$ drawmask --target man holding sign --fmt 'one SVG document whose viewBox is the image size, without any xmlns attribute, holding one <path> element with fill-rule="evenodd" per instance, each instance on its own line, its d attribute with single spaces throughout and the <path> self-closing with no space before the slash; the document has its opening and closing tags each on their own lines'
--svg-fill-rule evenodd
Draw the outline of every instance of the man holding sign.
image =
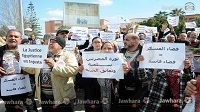
<svg viewBox="0 0 200 112">
<path fill-rule="evenodd" d="M 21 39 L 22 35 L 20 31 L 13 29 L 12 29 L 8 31 L 6 38 L 6 45 L 1 47 L 0 48 L 0 76 L 2 77 L 1 80 L 1 96 L 5 96 L 1 98 L 4 100 L 6 109 L 7 112 L 12 112 L 23 111 L 23 103 L 27 97 L 25 93 L 29 92 L 31 91 L 31 87 L 30 82 L 28 75 L 25 75 L 21 74 L 21 68 L 18 61 L 19 57 L 17 50 L 18 46 L 21 42 Z M 32 110 L 27 110 L 30 111 Z"/>
<path fill-rule="evenodd" d="M 44 59 L 45 62 L 48 66 L 48 68 L 42 68 L 38 71 L 39 70 L 33 70 L 34 68 L 27 69 L 23 69 L 27 72 L 39 76 L 40 82 L 40 86 L 39 93 L 41 97 L 41 104 L 43 112 L 57 111 L 59 112 L 64 110 L 68 112 L 73 112 L 72 102 L 71 101 L 76 98 L 76 97 L 73 80 L 73 75 L 77 74 L 78 64 L 76 59 L 74 55 L 62 49 L 66 46 L 65 39 L 62 37 L 57 36 L 54 38 L 50 39 L 50 43 L 49 50 L 51 54 L 47 57 L 49 58 Z M 42 103 L 44 102 L 50 102 L 48 103 Z"/>
<path fill-rule="evenodd" d="M 135 34 L 131 33 L 130 33 L 126 35 L 124 39 L 124 44 L 125 48 L 121 49 L 121 51 L 119 52 L 123 53 L 126 59 L 130 69 L 129 68 L 129 72 L 126 74 L 125 75 L 123 80 L 122 78 L 119 82 L 119 111 L 122 112 L 137 112 L 141 108 L 142 102 L 144 98 L 148 93 L 148 83 L 151 78 L 151 71 L 147 69 L 138 69 L 138 61 L 136 60 L 139 55 L 141 54 L 142 48 L 142 47 L 139 42 L 140 42 L 139 36 Z M 127 103 L 123 101 L 132 101 L 129 103 Z"/>
<path fill-rule="evenodd" d="M 143 68 L 155 68 L 155 74 L 154 79 L 152 82 L 148 100 L 145 105 L 141 112 L 178 112 L 182 110 L 182 108 L 184 101 L 184 91 L 187 81 L 191 79 L 192 78 L 192 74 L 190 70 L 191 65 L 189 60 L 185 58 L 185 48 L 184 44 L 176 43 L 153 43 L 151 44 L 145 44 L 143 47 L 142 56 L 143 58 L 140 63 L 140 67 Z"/>
</svg>

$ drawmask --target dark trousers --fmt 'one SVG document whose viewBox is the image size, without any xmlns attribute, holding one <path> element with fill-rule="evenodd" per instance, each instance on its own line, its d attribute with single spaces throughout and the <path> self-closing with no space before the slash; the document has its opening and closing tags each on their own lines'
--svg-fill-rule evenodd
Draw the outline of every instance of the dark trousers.
<svg viewBox="0 0 200 112">
<path fill-rule="evenodd" d="M 36 104 L 36 101 L 34 100 L 35 96 L 36 85 L 35 84 L 35 76 L 33 75 L 29 75 L 30 79 L 31 86 L 32 90 L 31 92 L 27 93 L 27 98 L 26 96 L 25 103 L 24 104 L 27 110 L 27 112 L 38 112 Z"/>
<path fill-rule="evenodd" d="M 3 96 L 2 98 L 5 104 L 6 112 L 23 112 L 24 111 L 23 108 L 23 104 L 25 100 L 26 96 L 23 94 L 19 95 L 15 95 L 9 96 Z"/>
<path fill-rule="evenodd" d="M 55 107 L 54 104 L 55 104 L 54 101 L 53 95 L 48 95 L 41 93 L 41 102 L 42 112 L 73 112 L 73 107 L 71 103 L 67 104 L 60 104 L 60 105 Z"/>
</svg>

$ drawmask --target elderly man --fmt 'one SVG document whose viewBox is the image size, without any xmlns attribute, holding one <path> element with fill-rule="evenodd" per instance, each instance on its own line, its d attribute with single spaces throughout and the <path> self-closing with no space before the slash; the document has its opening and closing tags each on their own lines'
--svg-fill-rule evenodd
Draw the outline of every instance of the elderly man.
<svg viewBox="0 0 200 112">
<path fill-rule="evenodd" d="M 0 76 L 8 75 L 13 74 L 19 74 L 23 73 L 20 69 L 20 67 L 18 61 L 18 55 L 17 48 L 19 44 L 20 44 L 22 39 L 22 35 L 20 31 L 14 29 L 10 29 L 12 30 L 9 30 L 6 36 L 6 45 L 0 47 Z M 1 98 L 8 103 L 5 103 L 6 111 L 7 112 L 19 112 L 23 111 L 23 105 L 22 105 L 25 100 L 26 102 L 27 94 L 28 93 L 26 93 L 22 94 L 15 95 L 9 96 L 5 96 Z M 7 65 L 10 67 L 6 67 L 6 60 L 2 60 L 5 59 L 7 53 L 12 53 L 13 57 L 13 59 L 10 59 L 13 61 L 13 65 Z M 37 111 L 37 108 L 36 108 L 33 110 L 32 104 L 31 104 L 27 106 L 25 102 L 28 111 Z M 10 103 L 13 102 L 15 103 Z"/>
<path fill-rule="evenodd" d="M 134 112 L 140 111 L 139 110 L 142 104 L 142 102 L 145 96 L 148 95 L 148 83 L 147 83 L 151 78 L 151 71 L 146 69 L 144 73 L 144 69 L 138 69 L 139 65 L 137 58 L 141 53 L 142 49 L 142 47 L 139 42 L 140 42 L 140 39 L 138 35 L 131 33 L 130 33 L 126 35 L 124 39 L 124 48 L 119 51 L 122 53 L 123 53 L 126 59 L 130 66 L 130 70 L 126 75 L 125 73 L 124 79 L 120 80 L 119 83 L 119 99 L 118 104 L 119 102 L 118 108 L 119 106 L 119 112 Z"/>
<path fill-rule="evenodd" d="M 48 58 L 44 60 L 45 62 L 49 67 L 50 68 L 43 68 L 39 70 L 37 69 L 32 68 L 23 69 L 27 72 L 39 76 L 40 82 L 39 81 L 40 86 L 37 92 L 39 94 L 40 94 L 41 99 L 41 104 L 43 112 L 49 112 L 53 111 L 64 112 L 73 112 L 72 103 L 73 99 L 77 98 L 76 97 L 74 86 L 74 83 L 73 76 L 77 74 L 78 70 L 78 64 L 76 59 L 74 55 L 66 51 L 64 53 L 63 49 L 65 46 L 65 39 L 62 37 L 56 36 L 55 38 L 51 39 L 50 38 L 50 43 L 49 50 L 51 53 Z M 45 103 L 45 102 L 49 102 L 50 103 Z"/>
<path fill-rule="evenodd" d="M 69 30 L 58 30 L 58 33 L 57 31 L 56 36 L 62 36 L 62 37 L 66 39 L 64 40 L 72 40 L 71 37 L 73 34 L 74 33 L 67 31 Z M 90 36 L 88 34 L 88 38 L 83 45 L 77 45 L 77 48 L 80 50 L 87 48 L 89 45 Z M 75 41 L 76 41 L 76 40 L 75 39 Z"/>
</svg>

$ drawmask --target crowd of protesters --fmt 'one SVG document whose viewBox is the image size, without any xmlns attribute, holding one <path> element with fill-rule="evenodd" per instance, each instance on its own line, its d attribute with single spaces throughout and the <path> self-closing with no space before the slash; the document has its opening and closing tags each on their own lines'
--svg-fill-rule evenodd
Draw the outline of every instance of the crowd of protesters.
<svg viewBox="0 0 200 112">
<path fill-rule="evenodd" d="M 139 68 L 139 62 L 144 60 L 145 56 L 141 55 L 143 44 L 140 43 L 145 37 L 145 33 L 138 33 L 140 34 L 130 33 L 124 34 L 123 38 L 124 48 L 119 48 L 114 39 L 112 42 L 104 41 L 99 37 L 95 37 L 91 39 L 90 34 L 83 45 L 79 45 L 74 49 L 74 53 L 69 52 L 64 50 L 67 41 L 72 39 L 73 32 L 69 32 L 68 30 L 59 30 L 55 36 L 52 34 L 45 34 L 41 43 L 45 45 L 49 45 L 49 51 L 47 57 L 44 61 L 50 68 L 35 68 L 23 67 L 19 73 L 29 75 L 32 89 L 32 92 L 8 96 L 0 96 L 6 102 L 12 101 L 23 102 L 11 104 L 5 102 L 6 112 L 23 112 L 25 108 L 29 112 L 38 112 L 35 100 L 36 97 L 41 103 L 42 110 L 44 112 L 73 112 L 75 104 L 80 99 L 76 96 L 78 88 L 84 90 L 84 96 L 83 103 L 85 108 L 85 112 L 181 112 L 186 104 L 185 100 L 193 95 L 198 94 L 198 87 L 196 78 L 199 74 L 191 70 L 191 61 L 187 57 L 183 61 L 184 70 L 172 69 L 145 69 Z M 94 51 L 104 53 L 122 53 L 124 57 L 123 69 L 124 73 L 124 79 L 119 80 L 103 78 L 86 78 L 82 77 L 82 72 L 84 69 L 83 63 L 81 57 L 83 52 L 89 52 Z M 191 48 L 199 48 L 200 44 L 199 35 L 194 31 L 188 31 L 180 34 L 176 34 L 172 26 L 164 22 L 158 34 L 153 34 L 152 38 L 153 42 L 178 43 L 185 43 L 186 47 Z M 0 76 L 2 77 L 8 75 L 4 67 L 3 66 L 4 62 L 3 58 L 5 53 L 10 50 L 17 52 L 19 44 L 36 44 L 35 37 L 34 35 L 30 35 L 30 39 L 22 39 L 22 33 L 16 29 L 12 29 L 7 32 L 5 42 L 2 42 L 0 49 Z M 116 39 L 121 38 L 118 31 L 116 33 Z M 17 60 L 20 58 L 18 53 L 14 53 Z M 48 101 L 50 103 L 42 103 L 42 102 Z M 166 29 L 170 29 L 167 32 Z M 92 40 L 90 45 L 90 39 Z"/>
</svg>

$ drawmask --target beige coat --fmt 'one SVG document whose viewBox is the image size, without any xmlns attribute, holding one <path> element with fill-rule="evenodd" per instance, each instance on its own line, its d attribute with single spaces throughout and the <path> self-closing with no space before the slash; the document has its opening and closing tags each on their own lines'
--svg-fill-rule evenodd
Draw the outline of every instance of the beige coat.
<svg viewBox="0 0 200 112">
<path fill-rule="evenodd" d="M 56 103 L 56 105 L 60 105 L 59 104 L 73 99 L 77 97 L 76 96 L 74 86 L 73 76 L 77 74 L 78 70 L 78 64 L 76 59 L 74 55 L 68 52 L 62 52 L 58 55 L 61 55 L 57 62 L 55 64 L 53 68 L 52 67 L 51 76 L 52 86 L 54 99 Z M 36 90 L 36 96 L 39 100 L 41 99 L 40 96 L 41 89 L 40 86 L 40 81 L 39 77 L 40 69 L 36 68 L 23 68 L 23 70 L 31 74 L 35 74 Z M 65 63 L 65 65 L 61 63 L 62 59 Z"/>
</svg>

